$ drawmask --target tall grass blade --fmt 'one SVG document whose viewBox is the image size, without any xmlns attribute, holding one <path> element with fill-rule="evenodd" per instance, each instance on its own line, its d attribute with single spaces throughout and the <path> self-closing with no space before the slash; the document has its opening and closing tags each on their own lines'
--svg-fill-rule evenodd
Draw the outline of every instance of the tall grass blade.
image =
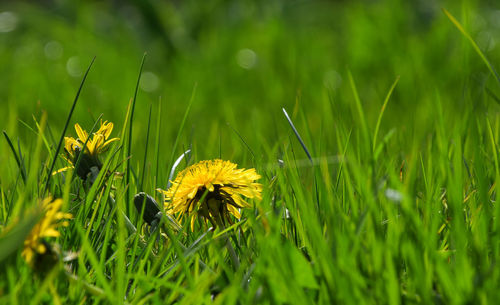
<svg viewBox="0 0 500 305">
<path fill-rule="evenodd" d="M 49 187 L 50 180 L 52 175 L 50 174 L 53 172 L 55 164 L 65 136 L 70 121 L 77 102 L 86 79 L 89 72 L 94 62 L 96 57 L 94 57 L 88 67 L 85 73 L 81 82 L 73 103 L 67 118 L 54 155 L 48 172 L 46 184 L 42 194 L 42 198 L 47 191 Z"/>
<path fill-rule="evenodd" d="M 396 86 L 401 76 L 397 76 L 396 80 L 395 80 L 390 89 L 385 99 L 382 107 L 378 117 L 377 121 L 373 138 L 373 141 L 372 152 L 375 152 L 376 146 L 376 142 L 379 129 L 381 123 L 382 117 L 385 111 L 386 107 L 394 89 Z"/>
<path fill-rule="evenodd" d="M 189 113 L 195 97 L 197 87 L 197 83 L 195 83 L 192 92 L 188 106 L 185 112 L 182 120 L 173 146 L 172 151 L 171 159 L 169 164 L 173 163 L 175 157 L 175 153 L 179 142 L 179 140 Z M 166 183 L 169 184 L 169 182 Z"/>
<path fill-rule="evenodd" d="M 34 131 L 31 127 L 27 127 L 30 129 L 38 136 L 40 134 L 46 146 L 47 150 L 49 153 L 49 157 L 52 158 L 53 158 L 53 153 L 51 149 L 52 147 L 56 145 L 55 140 L 51 137 L 52 142 L 52 146 L 47 139 L 44 132 L 43 134 L 41 131 L 41 127 L 36 118 L 33 114 L 32 117 L 38 130 L 38 132 Z M 25 123 L 24 122 L 25 126 L 29 126 Z M 48 127 L 48 123 L 47 126 L 45 127 Z"/>
<path fill-rule="evenodd" d="M 485 87 L 485 90 L 488 95 L 498 104 L 500 105 L 500 98 L 496 96 L 496 94 L 491 90 L 487 87 Z"/>
<path fill-rule="evenodd" d="M 177 167 L 183 159 L 185 156 L 189 162 L 191 150 L 189 149 L 177 158 L 172 167 L 170 172 L 169 177 L 167 184 L 167 188 L 165 189 L 169 189 L 171 185 L 171 181 L 172 181 Z"/>
<path fill-rule="evenodd" d="M 21 161 L 9 137 L 8 136 L 6 131 L 4 129 L 3 133 L 6 140 L 14 155 L 17 165 L 18 165 L 21 176 L 24 182 L 25 184 L 26 182 L 26 174 L 24 166 L 21 163 Z"/>
<path fill-rule="evenodd" d="M 282 108 L 282 110 L 288 122 L 295 134 L 305 152 L 309 159 L 312 165 L 313 162 L 311 154 L 310 154 L 308 149 L 294 125 L 285 108 Z"/>
<path fill-rule="evenodd" d="M 236 134 L 245 146 L 249 151 L 254 159 L 255 159 L 255 155 L 253 151 L 246 141 L 243 138 L 239 132 L 233 127 L 228 123 L 227 122 L 227 126 L 229 126 Z"/>
<path fill-rule="evenodd" d="M 443 11 L 450 20 L 464 36 L 470 43 L 476 52 L 481 58 L 488 68 L 499 84 L 500 86 L 500 77 L 499 75 L 487 58 L 473 39 L 467 32 L 459 22 L 444 8 L 442 8 Z"/>
<path fill-rule="evenodd" d="M 488 133 L 491 145 L 491 147 L 493 154 L 493 158 L 495 167 L 496 177 L 500 177 L 500 169 L 498 157 L 498 150 L 496 144 L 495 136 L 494 136 L 492 128 L 490 122 L 488 118 L 486 118 L 487 125 L 488 129 Z"/>
<path fill-rule="evenodd" d="M 21 164 L 22 168 L 22 170 L 26 177 L 26 169 L 25 160 L 23 156 L 20 143 L 20 139 L 18 137 L 17 141 L 18 151 Z"/>
<path fill-rule="evenodd" d="M 132 102 L 132 107 L 130 113 L 129 125 L 128 142 L 126 146 L 126 156 L 129 157 L 131 153 L 132 136 L 133 124 L 133 119 L 138 90 L 144 64 L 147 53 L 144 53 L 141 63 L 139 71 L 135 88 L 134 95 Z M 131 158 L 127 159 L 125 185 L 129 186 L 130 178 L 130 159 Z M 125 201 L 128 203 L 129 199 L 129 188 L 131 187 L 127 187 L 125 195 Z M 128 212 L 128 204 L 125 204 Z"/>
<path fill-rule="evenodd" d="M 145 150 L 144 154 L 143 165 L 139 187 L 139 191 L 143 192 L 143 186 L 146 168 L 147 155 L 148 151 L 149 137 L 151 121 L 151 119 L 152 105 L 150 104 L 149 110 L 148 123 L 146 135 L 146 139 Z"/>
<path fill-rule="evenodd" d="M 158 106 L 157 123 L 156 129 L 155 144 L 155 174 L 154 189 L 158 188 L 157 187 L 157 184 L 159 180 L 159 175 L 160 147 L 160 143 L 161 139 L 160 135 L 161 127 L 161 110 L 162 112 L 161 105 L 161 97 L 160 97 Z"/>
<path fill-rule="evenodd" d="M 350 71 L 348 69 L 348 77 L 350 86 L 353 93 L 357 112 L 359 116 L 362 129 L 362 133 L 364 138 L 368 141 L 369 141 L 368 134 L 368 130 L 367 126 L 366 119 L 358 92 L 352 75 Z"/>
</svg>

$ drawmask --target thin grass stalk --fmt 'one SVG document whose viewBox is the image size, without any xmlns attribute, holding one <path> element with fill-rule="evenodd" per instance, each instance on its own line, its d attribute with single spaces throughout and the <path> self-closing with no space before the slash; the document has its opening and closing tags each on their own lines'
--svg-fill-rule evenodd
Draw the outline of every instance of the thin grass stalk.
<svg viewBox="0 0 500 305">
<path fill-rule="evenodd" d="M 24 183 L 26 184 L 27 177 L 26 176 L 26 172 L 25 168 L 16 152 L 16 151 L 9 137 L 8 136 L 6 131 L 4 129 L 3 133 L 6 140 L 14 156 L 20 172 L 22 178 Z"/>
<path fill-rule="evenodd" d="M 65 136 L 70 121 L 77 102 L 86 79 L 89 72 L 94 62 L 96 57 L 94 57 L 88 67 L 85 73 L 81 82 L 78 90 L 67 118 L 56 149 L 53 159 L 49 168 L 47 180 L 44 189 L 42 193 L 42 198 L 47 191 L 48 191 L 51 175 L 54 169 L 55 164 Z"/>
<path fill-rule="evenodd" d="M 132 138 L 133 122 L 134 113 L 138 90 L 140 81 L 145 60 L 146 56 L 146 53 L 144 53 L 141 63 L 139 71 L 135 88 L 134 95 L 132 102 L 132 107 L 131 107 L 129 123 L 128 142 L 126 146 L 126 154 L 127 158 L 130 157 L 131 151 Z M 130 159 L 127 159 L 125 184 L 129 187 L 126 188 L 125 194 L 126 210 L 128 215 L 129 209 L 129 204 L 128 204 L 130 196 L 129 195 L 130 188 L 129 184 L 130 180 Z"/>
<path fill-rule="evenodd" d="M 186 120 L 189 113 L 195 97 L 197 87 L 197 83 L 195 83 L 193 87 L 192 94 L 182 120 L 175 140 L 174 145 L 172 148 L 172 153 L 171 157 L 170 162 L 169 164 L 173 164 L 177 148 L 182 131 L 183 131 Z M 167 181 L 167 184 L 169 184 L 169 181 Z"/>
<path fill-rule="evenodd" d="M 149 111 L 148 122 L 146 136 L 145 153 L 144 151 L 143 165 L 142 169 L 141 178 L 139 186 L 139 192 L 142 192 L 143 190 L 143 186 L 146 169 L 146 166 L 148 149 L 151 120 L 152 105 L 150 103 Z"/>
<path fill-rule="evenodd" d="M 158 189 L 158 181 L 160 180 L 159 176 L 160 152 L 160 142 L 161 136 L 160 138 L 161 124 L 161 110 L 162 112 L 161 103 L 161 96 L 159 99 L 158 108 L 156 132 L 155 141 L 155 166 L 154 185 L 154 189 Z"/>
</svg>

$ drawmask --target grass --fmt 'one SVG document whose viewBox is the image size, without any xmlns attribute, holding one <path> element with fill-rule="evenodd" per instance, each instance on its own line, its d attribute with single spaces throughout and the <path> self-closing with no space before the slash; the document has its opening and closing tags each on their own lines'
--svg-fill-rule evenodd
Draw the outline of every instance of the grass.
<svg viewBox="0 0 500 305">
<path fill-rule="evenodd" d="M 0 78 L 0 106 L 5 117 L 0 123 L 5 138 L 0 143 L 0 304 L 75 303 L 180 304 L 312 304 L 465 304 L 489 304 L 498 299 L 500 245 L 499 228 L 500 210 L 496 205 L 500 173 L 498 152 L 500 131 L 499 106 L 500 87 L 496 73 L 500 59 L 495 39 L 500 30 L 492 5 L 478 1 L 442 1 L 442 7 L 388 0 L 375 2 L 354 1 L 343 3 L 277 1 L 273 4 L 248 2 L 187 2 L 177 6 L 146 1 L 151 7 L 130 2 L 129 7 L 111 7 L 103 3 L 88 3 L 78 9 L 66 3 L 45 7 L 7 2 L 0 9 L 18 14 L 18 28 L 0 35 L 0 64 L 6 71 Z M 157 230 L 150 230 L 131 200 L 136 193 L 143 191 L 162 201 L 156 188 L 166 188 L 177 172 L 198 161 L 220 157 L 261 173 L 262 201 L 251 200 L 252 208 L 243 210 L 241 220 L 223 230 L 208 230 L 198 222 L 192 233 L 186 220 L 177 232 L 164 217 Z M 51 164 L 57 169 L 67 165 L 58 148 L 61 135 L 76 136 L 71 126 L 78 121 L 86 130 L 95 129 L 99 117 L 115 124 L 112 136 L 120 138 L 101 159 L 104 165 L 92 184 L 68 173 L 51 176 Z M 47 184 L 48 193 L 64 199 L 64 210 L 74 215 L 68 226 L 60 229 L 61 237 L 47 241 L 58 245 L 68 260 L 44 271 L 29 266 L 20 255 L 24 239 L 41 215 L 36 208 Z M 56 41 L 64 51 L 59 57 L 45 55 L 47 43 Z M 84 70 L 95 54 L 95 61 L 78 96 Z M 66 67 L 70 58 L 78 58 L 81 75 Z M 76 94 L 74 113 L 68 116 Z M 115 8 L 118 18 L 107 12 Z M 144 49 L 149 53 L 141 64 Z"/>
</svg>

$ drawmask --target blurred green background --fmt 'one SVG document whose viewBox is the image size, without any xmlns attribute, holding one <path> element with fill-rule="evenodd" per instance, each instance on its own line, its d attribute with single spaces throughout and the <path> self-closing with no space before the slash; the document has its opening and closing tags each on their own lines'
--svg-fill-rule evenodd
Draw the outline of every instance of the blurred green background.
<svg viewBox="0 0 500 305">
<path fill-rule="evenodd" d="M 196 83 L 194 100 L 178 151 L 192 144 L 199 159 L 213 158 L 220 145 L 222 157 L 231 158 L 239 155 L 245 149 L 234 129 L 260 157 L 263 150 L 291 132 L 280 110 L 285 107 L 299 126 L 307 125 L 313 138 L 320 133 L 333 145 L 326 145 L 322 154 L 337 154 L 332 122 L 356 127 L 356 114 L 352 112 L 353 96 L 347 77 L 347 70 L 352 72 L 370 126 L 374 126 L 385 95 L 397 76 L 401 77 L 382 122 L 382 135 L 394 127 L 399 138 L 424 137 L 437 118 L 436 99 L 441 99 L 445 121 L 461 120 L 464 111 L 498 111 L 492 95 L 500 96 L 499 90 L 484 64 L 440 8 L 445 8 L 463 24 L 492 62 L 500 62 L 500 10 L 496 1 L 238 1 L 136 1 L 4 1 L 0 2 L 0 108 L 1 112 L 0 129 L 7 131 L 12 138 L 20 137 L 22 143 L 31 132 L 20 121 L 34 127 L 32 115 L 40 119 L 42 110 L 48 111 L 50 128 L 55 138 L 59 136 L 85 69 L 95 55 L 96 60 L 85 85 L 70 126 L 77 122 L 90 129 L 94 119 L 102 113 L 104 119 L 114 121 L 116 130 L 122 129 L 128 103 L 132 98 L 142 55 L 147 52 L 134 121 L 134 152 L 142 155 L 150 105 L 155 119 L 161 99 L 162 129 L 162 148 L 168 156 Z M 323 121 L 324 115 L 333 116 L 334 120 Z M 4 162 L 8 156 L 0 156 L 0 162 Z M 485 96 L 485 86 L 492 94 Z"/>
</svg>

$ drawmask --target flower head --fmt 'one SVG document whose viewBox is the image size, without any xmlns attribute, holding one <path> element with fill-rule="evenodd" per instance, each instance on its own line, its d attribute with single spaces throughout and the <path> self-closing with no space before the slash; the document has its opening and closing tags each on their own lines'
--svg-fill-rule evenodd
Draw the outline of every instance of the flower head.
<svg viewBox="0 0 500 305">
<path fill-rule="evenodd" d="M 77 138 L 69 137 L 64 137 L 65 143 L 66 160 L 72 165 L 54 172 L 56 173 L 64 171 L 70 168 L 74 168 L 79 157 L 81 159 L 76 170 L 79 177 L 84 180 L 86 179 L 89 173 L 92 173 L 93 168 L 99 170 L 102 168 L 102 164 L 98 156 L 109 149 L 109 144 L 115 141 L 119 140 L 119 138 L 109 138 L 113 128 L 113 123 L 105 121 L 103 121 L 98 131 L 93 134 L 92 138 L 89 137 L 87 131 L 83 130 L 79 124 L 75 124 L 75 129 L 78 136 Z"/>
<path fill-rule="evenodd" d="M 254 169 L 236 169 L 237 165 L 228 161 L 218 160 L 202 161 L 187 168 L 179 173 L 168 190 L 157 190 L 165 194 L 165 209 L 170 213 L 178 213 L 180 218 L 187 214 L 191 218 L 191 229 L 194 230 L 194 221 L 198 215 L 208 220 L 215 226 L 226 220 L 230 222 L 229 213 L 239 219 L 241 216 L 238 210 L 240 208 L 250 207 L 249 203 L 245 201 L 242 197 L 261 199 L 262 184 L 253 182 L 261 177 Z"/>
<path fill-rule="evenodd" d="M 42 211 L 42 217 L 35 225 L 24 241 L 24 247 L 22 253 L 23 257 L 31 266 L 37 254 L 44 254 L 49 251 L 48 245 L 44 240 L 44 238 L 51 237 L 56 237 L 60 236 L 59 230 L 57 232 L 58 227 L 68 225 L 67 219 L 72 218 L 72 215 L 68 213 L 64 213 L 60 211 L 63 201 L 62 199 L 53 199 L 50 196 L 42 201 L 41 205 Z"/>
</svg>

